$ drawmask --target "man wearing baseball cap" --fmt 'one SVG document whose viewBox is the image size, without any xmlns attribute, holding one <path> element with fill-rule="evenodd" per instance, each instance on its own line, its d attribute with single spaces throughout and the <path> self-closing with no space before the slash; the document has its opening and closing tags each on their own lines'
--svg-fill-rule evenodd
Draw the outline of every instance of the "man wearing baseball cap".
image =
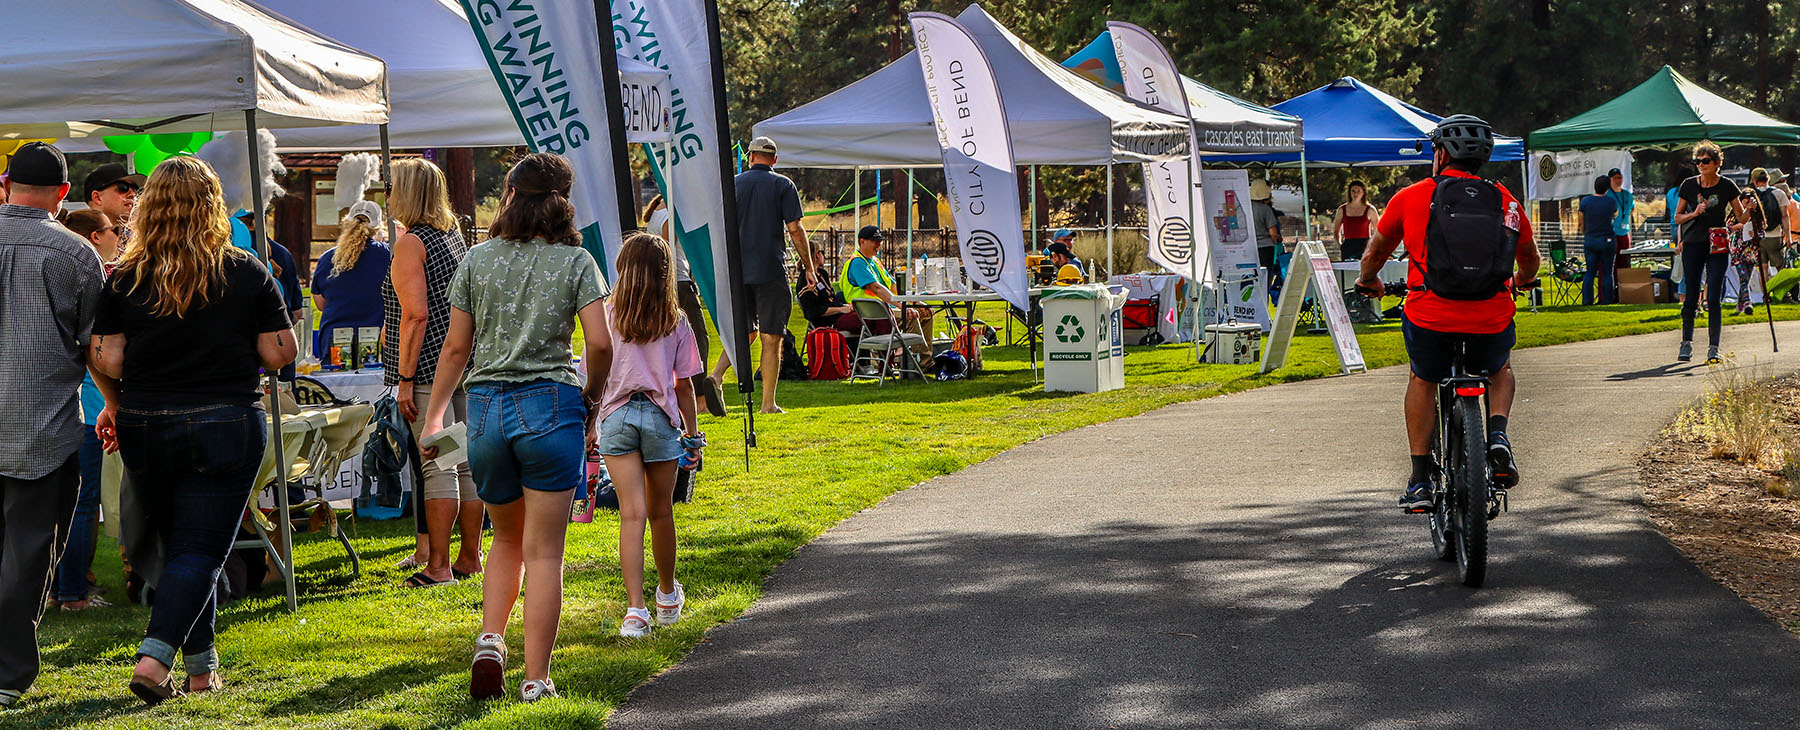
<svg viewBox="0 0 1800 730">
<path fill-rule="evenodd" d="M 108 163 L 97 168 L 86 177 L 84 183 L 84 200 L 89 207 L 100 211 L 118 226 L 122 239 L 129 235 L 128 221 L 134 208 L 137 194 L 146 182 L 146 176 L 142 174 L 128 173 L 126 167 L 119 163 Z"/>
<path fill-rule="evenodd" d="M 880 263 L 879 254 L 885 236 L 876 226 L 868 225 L 859 229 L 857 250 L 846 262 L 840 274 L 837 286 L 845 301 L 851 302 L 859 298 L 877 299 L 888 305 L 892 312 L 892 321 L 901 321 L 900 312 L 904 310 L 894 296 L 894 281 Z M 931 331 L 929 311 L 923 308 L 904 309 L 907 331 L 925 337 L 926 343 L 917 354 L 927 358 L 931 355 L 927 333 Z M 889 334 L 887 330 L 872 325 L 871 332 L 878 335 Z"/>
<path fill-rule="evenodd" d="M 1046 252 L 1057 273 L 1056 279 L 1059 281 L 1076 277 L 1066 277 L 1063 273 L 1072 267 L 1081 280 L 1085 281 L 1086 274 L 1080 263 L 1067 243 L 1059 241 L 1051 244 L 1046 248 Z"/>
<path fill-rule="evenodd" d="M 55 146 L 33 141 L 14 153 L 2 181 L 9 203 L 0 206 L 0 313 L 0 414 L 0 500 L 0 563 L 8 566 L 0 575 L 0 709 L 14 705 L 40 673 L 35 630 L 42 614 L 50 571 L 67 540 L 76 501 L 80 469 L 76 455 L 83 428 L 78 396 L 86 363 L 86 351 L 104 278 L 98 255 L 80 238 L 53 220 L 70 188 L 64 156 Z M 117 401 L 116 381 L 95 370 L 92 377 L 108 403 Z"/>
<path fill-rule="evenodd" d="M 803 214 L 796 186 L 789 178 L 771 170 L 777 159 L 777 147 L 772 139 L 758 136 L 750 141 L 746 152 L 752 167 L 734 178 L 743 283 L 748 302 L 739 315 L 747 318 L 761 342 L 763 387 L 761 412 L 766 414 L 783 413 L 775 399 L 783 341 L 793 302 L 785 268 L 785 252 L 790 241 L 799 255 L 805 287 L 817 286 L 816 272 L 818 261 L 799 222 Z M 715 383 L 719 383 L 729 362 L 725 349 L 711 375 Z M 740 367 L 740 379 L 748 376 Z"/>
</svg>

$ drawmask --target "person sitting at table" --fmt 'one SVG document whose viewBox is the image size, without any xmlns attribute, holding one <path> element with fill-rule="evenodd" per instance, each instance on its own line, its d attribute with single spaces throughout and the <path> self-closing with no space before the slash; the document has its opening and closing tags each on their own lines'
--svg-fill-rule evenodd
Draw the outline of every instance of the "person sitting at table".
<svg viewBox="0 0 1800 730">
<path fill-rule="evenodd" d="M 854 338 L 860 331 L 860 320 L 839 289 L 827 283 L 832 280 L 827 270 L 820 268 L 815 274 L 816 284 L 809 287 L 802 275 L 796 283 L 797 299 L 804 318 L 813 328 L 835 328 L 845 333 L 847 337 Z"/>
<path fill-rule="evenodd" d="M 362 200 L 351 205 L 343 220 L 336 245 L 320 257 L 312 278 L 312 293 L 315 304 L 322 313 L 318 329 L 315 333 L 313 352 L 325 360 L 334 341 L 332 331 L 339 328 L 380 328 L 384 322 L 384 309 L 381 293 L 382 282 L 388 277 L 392 252 L 387 243 L 377 238 L 384 222 L 380 207 L 372 201 Z M 343 353 L 347 365 L 356 353 Z"/>
<path fill-rule="evenodd" d="M 1080 262 L 1066 243 L 1056 242 L 1046 248 L 1046 252 L 1057 272 L 1056 277 L 1056 284 L 1078 284 L 1086 282 L 1086 274 L 1082 267 Z"/>
<path fill-rule="evenodd" d="M 846 302 L 859 298 L 873 298 L 881 301 L 894 310 L 894 320 L 901 321 L 903 312 L 907 330 L 927 338 L 922 355 L 929 358 L 931 319 L 929 310 L 922 308 L 902 308 L 893 295 L 894 282 L 877 259 L 884 236 L 878 228 L 872 225 L 862 227 L 859 232 L 857 252 L 845 264 L 838 281 L 838 289 Z M 869 331 L 874 334 L 887 334 L 890 330 L 885 323 L 869 323 Z"/>
</svg>

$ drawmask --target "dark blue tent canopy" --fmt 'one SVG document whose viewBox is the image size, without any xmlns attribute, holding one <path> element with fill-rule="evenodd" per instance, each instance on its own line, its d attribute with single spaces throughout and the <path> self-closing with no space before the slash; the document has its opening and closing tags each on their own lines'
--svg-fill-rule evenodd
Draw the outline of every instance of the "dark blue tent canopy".
<svg viewBox="0 0 1800 730">
<path fill-rule="evenodd" d="M 1302 118 L 1306 165 L 1310 167 L 1346 167 L 1430 164 L 1431 148 L 1427 134 L 1442 117 L 1414 107 L 1352 77 L 1343 77 L 1329 84 L 1273 106 L 1275 110 Z M 1283 167 L 1299 166 L 1302 155 L 1292 152 L 1236 155 L 1206 155 L 1208 164 L 1243 164 L 1260 163 Z M 1522 139 L 1497 135 L 1492 162 L 1519 161 L 1526 157 Z"/>
</svg>

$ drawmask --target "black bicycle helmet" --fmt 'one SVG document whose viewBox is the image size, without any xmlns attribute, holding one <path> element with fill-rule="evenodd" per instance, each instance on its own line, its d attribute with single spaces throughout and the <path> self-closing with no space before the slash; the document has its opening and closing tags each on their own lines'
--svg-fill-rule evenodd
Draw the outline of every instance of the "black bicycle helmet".
<svg viewBox="0 0 1800 730">
<path fill-rule="evenodd" d="M 1465 114 L 1456 114 L 1442 119 L 1434 130 L 1428 135 L 1434 145 L 1443 147 L 1452 159 L 1464 160 L 1469 159 L 1488 160 L 1494 146 L 1492 126 L 1476 116 Z"/>
</svg>

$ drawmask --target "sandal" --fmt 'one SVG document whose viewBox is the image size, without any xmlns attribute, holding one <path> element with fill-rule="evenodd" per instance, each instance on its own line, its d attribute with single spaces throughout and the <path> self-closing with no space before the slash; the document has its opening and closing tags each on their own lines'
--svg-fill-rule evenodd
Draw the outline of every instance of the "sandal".
<svg viewBox="0 0 1800 730">
<path fill-rule="evenodd" d="M 159 683 L 151 683 L 149 680 L 134 676 L 128 687 L 131 692 L 149 706 L 153 707 L 163 701 L 186 694 L 176 687 L 172 671 Z"/>
<path fill-rule="evenodd" d="M 416 554 L 410 554 L 396 563 L 394 567 L 399 570 L 414 570 L 421 569 L 425 567 L 424 563 L 418 560 Z"/>
<path fill-rule="evenodd" d="M 410 588 L 424 588 L 454 585 L 460 581 L 455 577 L 440 581 L 434 580 L 428 576 L 422 571 L 415 573 L 406 580 L 403 585 Z"/>
<path fill-rule="evenodd" d="M 187 694 L 191 695 L 211 692 L 219 690 L 223 688 L 225 683 L 217 675 L 216 670 L 206 686 L 199 689 L 191 689 L 187 690 Z"/>
<path fill-rule="evenodd" d="M 478 700 L 498 699 L 504 696 L 504 678 L 506 658 L 506 647 L 503 635 L 492 633 L 483 633 L 477 637 L 471 669 L 470 694 L 471 698 Z"/>
</svg>

